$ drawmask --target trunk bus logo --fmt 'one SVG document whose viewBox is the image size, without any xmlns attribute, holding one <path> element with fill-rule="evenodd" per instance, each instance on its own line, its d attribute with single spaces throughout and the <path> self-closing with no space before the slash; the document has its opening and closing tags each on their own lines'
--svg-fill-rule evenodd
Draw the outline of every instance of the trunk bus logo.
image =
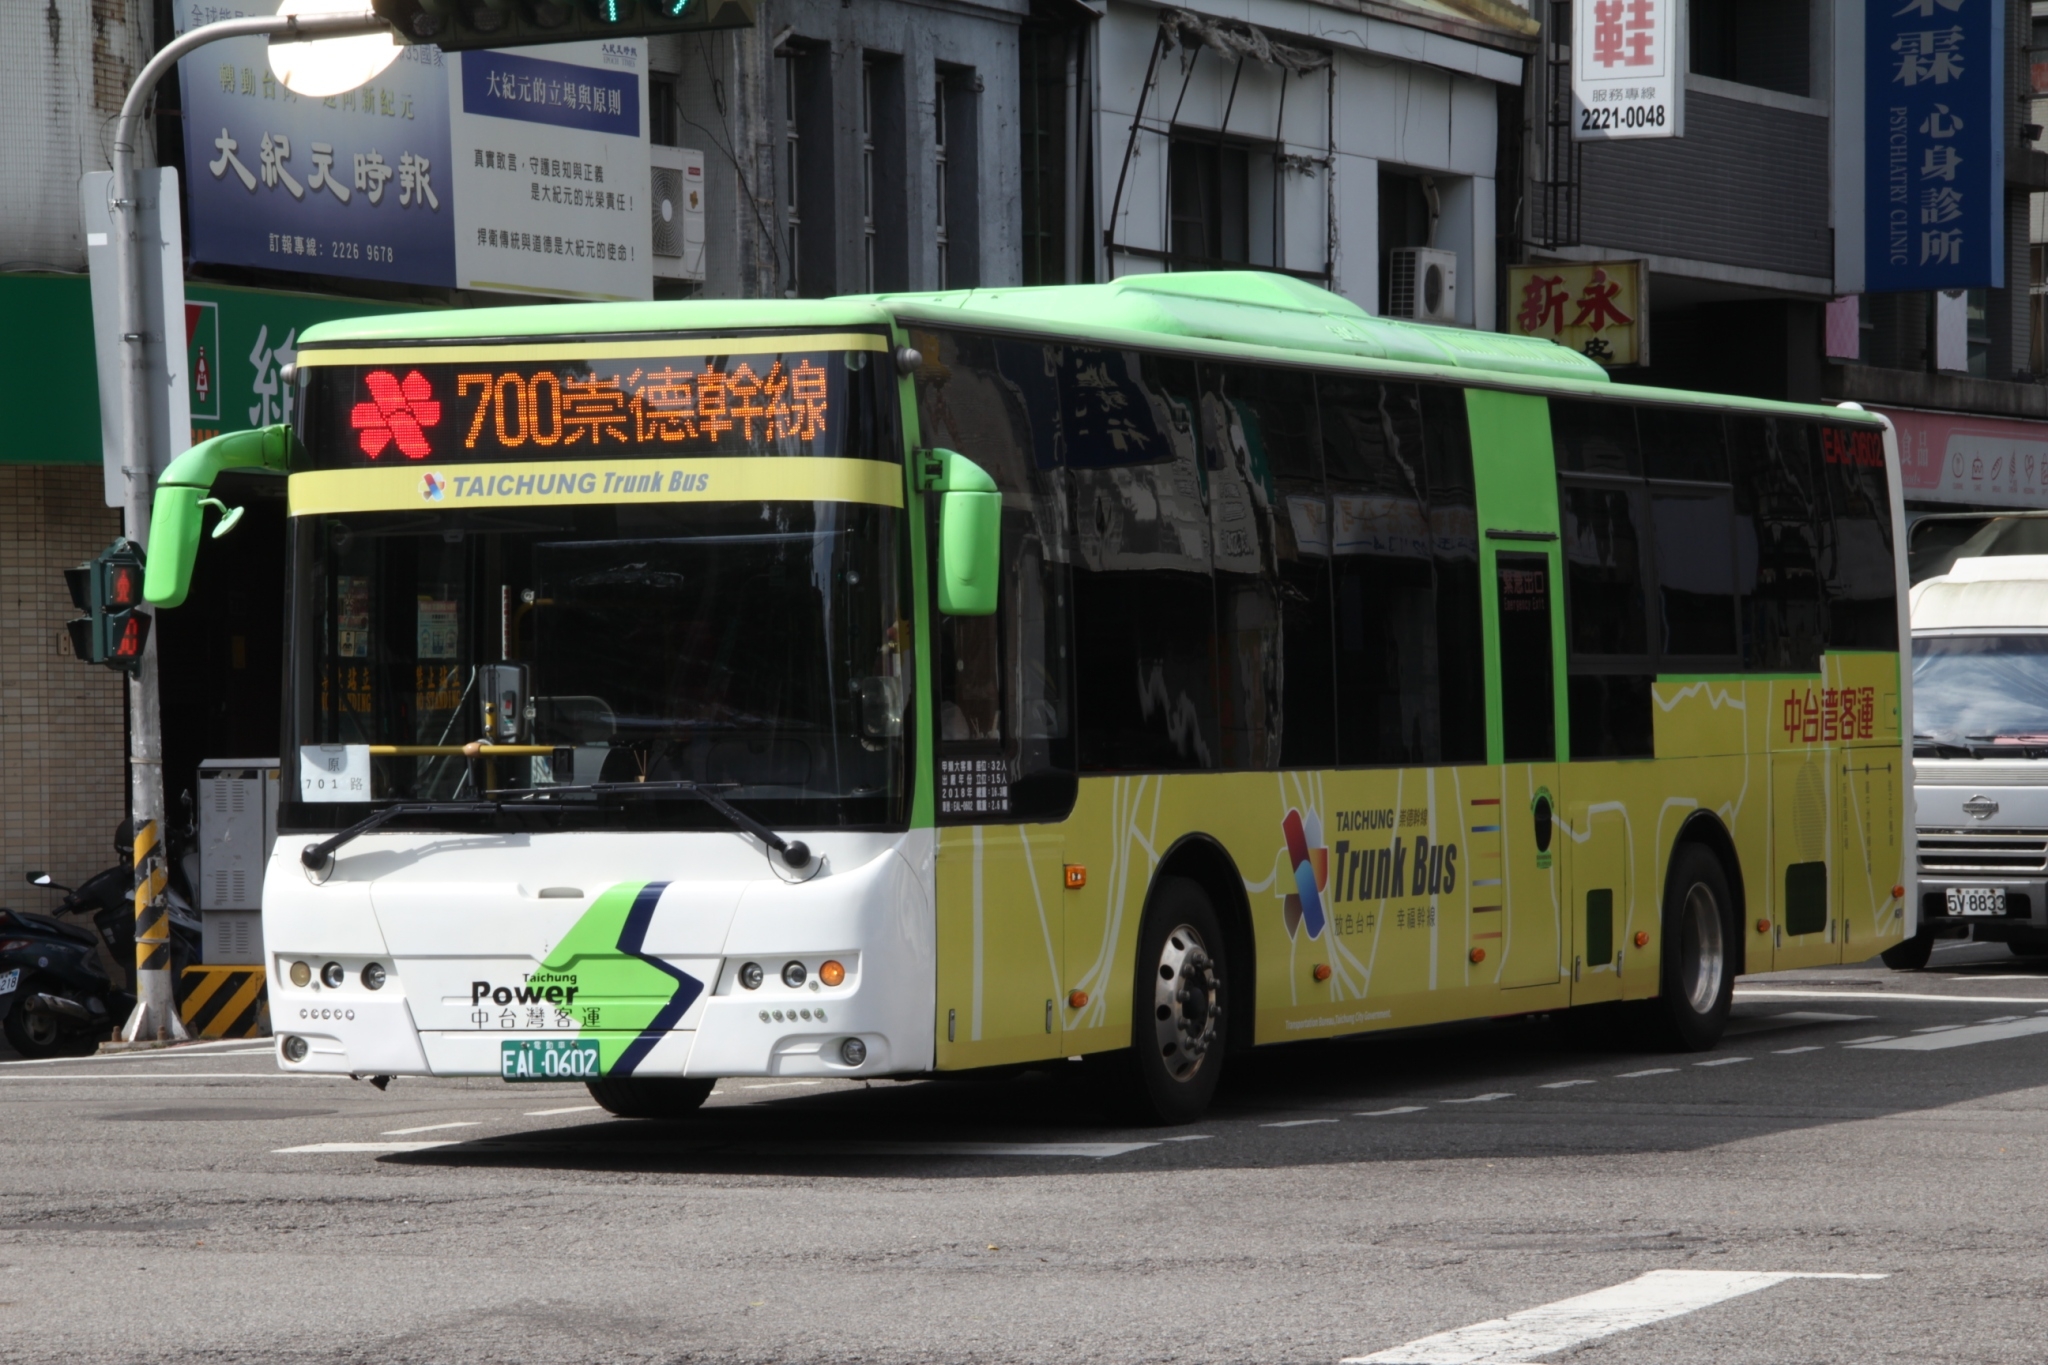
<svg viewBox="0 0 2048 1365">
<path fill-rule="evenodd" d="M 1319 939 L 1327 923 L 1321 896 L 1328 880 L 1328 851 L 1324 846 L 1320 819 L 1313 811 L 1305 817 L 1298 810 L 1290 809 L 1281 824 L 1296 890 L 1285 897 L 1283 914 L 1291 938 L 1305 922 L 1310 939 Z"/>
<path fill-rule="evenodd" d="M 442 417 L 442 404 L 433 398 L 430 381 L 417 370 L 410 371 L 402 381 L 389 370 L 374 370 L 363 380 L 371 399 L 353 405 L 350 424 L 359 434 L 359 444 L 366 458 L 377 459 L 390 444 L 410 459 L 421 459 L 432 453 L 424 428 L 435 426 Z"/>
</svg>

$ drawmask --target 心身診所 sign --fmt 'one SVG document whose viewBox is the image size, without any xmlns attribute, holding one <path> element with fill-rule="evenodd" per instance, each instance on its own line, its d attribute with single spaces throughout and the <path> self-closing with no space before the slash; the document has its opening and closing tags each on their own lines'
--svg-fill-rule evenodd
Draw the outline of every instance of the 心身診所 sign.
<svg viewBox="0 0 2048 1365">
<path fill-rule="evenodd" d="M 2004 0 L 1879 0 L 1864 11 L 1865 152 L 1864 291 L 1875 292 L 2004 287 L 2004 168 Z"/>
</svg>

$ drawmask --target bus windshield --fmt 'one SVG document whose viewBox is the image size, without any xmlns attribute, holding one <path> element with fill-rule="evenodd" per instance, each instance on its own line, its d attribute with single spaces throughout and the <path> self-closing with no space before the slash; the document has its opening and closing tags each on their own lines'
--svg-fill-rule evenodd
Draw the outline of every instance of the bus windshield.
<svg viewBox="0 0 2048 1365">
<path fill-rule="evenodd" d="M 762 819 L 790 824 L 895 824 L 898 815 L 907 642 L 896 581 L 897 511 L 836 501 L 573 506 L 429 513 L 386 511 L 298 518 L 292 714 L 295 747 L 368 746 L 369 791 L 298 801 L 297 821 L 319 827 L 359 817 L 363 802 L 475 800 L 492 790 L 601 782 L 687 781 L 705 784 Z M 716 824 L 716 814 L 683 796 L 667 802 L 639 802 L 597 817 L 661 826 Z M 508 755 L 461 753 L 475 741 L 510 748 Z"/>
<path fill-rule="evenodd" d="M 1913 639 L 1914 737 L 1951 745 L 2048 743 L 2048 635 L 2012 634 L 2007 635 L 1917 636 Z"/>
</svg>

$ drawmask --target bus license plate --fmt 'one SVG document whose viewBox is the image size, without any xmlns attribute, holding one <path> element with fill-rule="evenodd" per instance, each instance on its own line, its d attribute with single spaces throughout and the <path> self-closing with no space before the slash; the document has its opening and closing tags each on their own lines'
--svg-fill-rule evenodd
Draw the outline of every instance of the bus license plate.
<svg viewBox="0 0 2048 1365">
<path fill-rule="evenodd" d="M 1946 890 L 1947 912 L 1953 916 L 2003 916 L 2006 912 L 2006 894 L 2004 888 L 1961 888 L 1951 887 Z"/>
<path fill-rule="evenodd" d="M 546 1039 L 508 1039 L 501 1042 L 501 1075 L 505 1081 L 568 1081 L 597 1079 L 600 1075 L 599 1049 L 596 1040 Z"/>
</svg>

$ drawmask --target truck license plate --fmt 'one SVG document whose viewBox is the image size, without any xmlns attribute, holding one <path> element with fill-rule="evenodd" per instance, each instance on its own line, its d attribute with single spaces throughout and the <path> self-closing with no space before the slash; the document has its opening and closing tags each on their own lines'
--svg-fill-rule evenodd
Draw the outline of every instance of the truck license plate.
<svg viewBox="0 0 2048 1365">
<path fill-rule="evenodd" d="M 1946 889 L 1947 912 L 1953 916 L 2003 916 L 2006 912 L 2005 889 L 1973 887 L 1965 888 L 1950 887 Z"/>
<path fill-rule="evenodd" d="M 600 1075 L 599 1047 L 597 1041 L 557 1038 L 538 1039 L 506 1039 L 501 1042 L 501 1076 L 506 1081 L 568 1081 L 597 1079 Z"/>
</svg>

